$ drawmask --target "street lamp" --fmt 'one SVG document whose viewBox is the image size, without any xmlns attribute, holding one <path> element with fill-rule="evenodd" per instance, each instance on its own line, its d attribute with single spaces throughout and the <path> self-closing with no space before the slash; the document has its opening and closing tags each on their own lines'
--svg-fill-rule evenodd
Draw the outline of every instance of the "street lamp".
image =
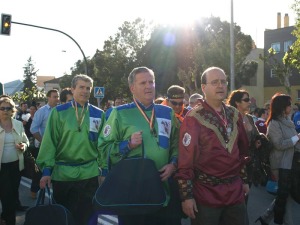
<svg viewBox="0 0 300 225">
<path fill-rule="evenodd" d="M 230 85 L 231 93 L 234 89 L 235 91 L 235 78 L 234 57 L 234 27 L 233 10 L 233 0 L 231 0 L 231 16 L 230 33 L 230 81 L 231 79 Z"/>
<path fill-rule="evenodd" d="M 85 64 L 85 74 L 88 75 L 87 60 L 83 51 L 80 46 L 75 40 L 75 39 L 71 37 L 71 36 L 64 32 L 59 30 L 46 27 L 39 26 L 30 24 L 23 23 L 12 21 L 11 22 L 11 23 L 18 24 L 18 25 L 22 25 L 29 26 L 37 28 L 49 30 L 58 32 L 63 34 L 70 38 L 72 40 L 73 40 L 80 50 L 83 56 Z"/>
</svg>

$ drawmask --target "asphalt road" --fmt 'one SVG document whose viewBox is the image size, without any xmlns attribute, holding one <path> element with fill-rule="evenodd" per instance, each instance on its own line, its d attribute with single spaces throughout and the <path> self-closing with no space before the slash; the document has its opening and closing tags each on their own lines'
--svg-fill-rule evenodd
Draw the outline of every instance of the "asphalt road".
<svg viewBox="0 0 300 225">
<path fill-rule="evenodd" d="M 249 221 L 250 221 L 249 225 L 259 225 L 254 223 L 255 219 L 259 217 L 259 216 L 268 206 L 273 200 L 274 196 L 266 192 L 264 187 L 256 187 L 252 186 L 248 202 L 248 209 Z M 32 199 L 30 195 L 30 188 L 29 190 L 31 180 L 24 178 L 22 179 L 19 191 L 20 195 L 20 199 L 23 205 L 31 206 L 31 207 L 35 205 L 36 200 Z M 117 225 L 117 218 L 112 216 L 100 216 L 98 220 L 98 225 Z M 294 202 L 293 213 L 294 225 L 300 225 L 300 205 Z M 17 225 L 23 225 L 25 216 L 25 212 L 17 212 Z M 182 225 L 190 225 L 189 219 L 182 221 Z M 270 223 L 272 225 L 275 223 Z M 0 210 L 1 212 L 1 205 Z"/>
</svg>

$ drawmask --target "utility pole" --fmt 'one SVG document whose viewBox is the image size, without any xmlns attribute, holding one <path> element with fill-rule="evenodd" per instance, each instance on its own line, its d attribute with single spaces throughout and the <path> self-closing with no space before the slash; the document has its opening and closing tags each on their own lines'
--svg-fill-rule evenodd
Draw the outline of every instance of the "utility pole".
<svg viewBox="0 0 300 225">
<path fill-rule="evenodd" d="M 234 59 L 234 27 L 233 10 L 233 0 L 231 0 L 231 16 L 230 33 L 230 87 L 231 91 L 235 90 L 235 76 Z"/>
<path fill-rule="evenodd" d="M 39 26 L 30 24 L 23 23 L 12 21 L 10 22 L 15 24 L 22 25 L 23 25 L 37 28 L 49 30 L 58 32 L 63 34 L 70 38 L 72 40 L 73 40 L 80 50 L 83 56 L 85 64 L 85 74 L 88 75 L 87 60 L 83 51 L 80 46 L 75 40 L 74 38 L 73 38 L 69 35 L 64 32 L 59 30 L 46 27 Z"/>
</svg>

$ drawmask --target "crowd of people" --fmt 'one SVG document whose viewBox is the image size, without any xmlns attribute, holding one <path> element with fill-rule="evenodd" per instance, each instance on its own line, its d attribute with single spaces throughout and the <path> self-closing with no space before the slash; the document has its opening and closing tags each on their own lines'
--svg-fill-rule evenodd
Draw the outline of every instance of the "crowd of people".
<svg viewBox="0 0 300 225">
<path fill-rule="evenodd" d="M 2 205 L 0 225 L 16 225 L 16 212 L 21 205 L 17 194 L 24 165 L 24 151 L 30 151 L 35 159 L 40 171 L 32 178 L 30 196 L 35 199 L 39 190 L 52 186 L 54 201 L 64 206 L 70 211 L 78 225 L 97 225 L 97 212 L 91 203 L 97 189 L 109 173 L 109 167 L 116 165 L 122 158 L 143 156 L 154 161 L 167 197 L 164 206 L 159 210 L 148 214 L 118 215 L 119 225 L 180 225 L 182 218 L 190 218 L 192 225 L 248 225 L 247 202 L 251 186 L 266 185 L 267 180 L 271 179 L 278 182 L 278 190 L 274 200 L 256 221 L 264 225 L 274 220 L 275 224 L 292 225 L 291 194 L 292 180 L 295 163 L 294 152 L 300 152 L 300 106 L 296 104 L 294 113 L 291 96 L 277 92 L 264 107 L 251 109 L 251 97 L 246 90 L 235 90 L 228 94 L 228 81 L 225 73 L 221 68 L 215 67 L 206 68 L 201 77 L 201 88 L 203 95 L 193 92 L 187 101 L 185 88 L 178 85 L 171 85 L 164 96 L 156 97 L 154 72 L 146 67 L 133 68 L 128 77 L 128 86 L 132 94 L 132 102 L 128 103 L 121 97 L 116 98 L 113 106 L 107 106 L 104 111 L 88 102 L 93 88 L 93 79 L 86 75 L 76 75 L 69 86 L 60 93 L 54 89 L 47 92 L 47 104 L 38 109 L 36 104 L 21 103 L 19 112 L 11 96 L 0 95 L 0 198 Z"/>
</svg>

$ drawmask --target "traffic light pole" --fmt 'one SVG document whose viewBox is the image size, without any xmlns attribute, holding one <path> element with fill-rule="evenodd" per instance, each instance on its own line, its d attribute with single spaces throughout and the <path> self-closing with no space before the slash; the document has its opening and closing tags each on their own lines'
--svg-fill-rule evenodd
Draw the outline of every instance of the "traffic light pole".
<svg viewBox="0 0 300 225">
<path fill-rule="evenodd" d="M 71 37 L 71 36 L 64 32 L 59 30 L 46 27 L 39 26 L 30 24 L 23 23 L 11 21 L 11 23 L 22 25 L 29 26 L 37 28 L 49 30 L 54 31 L 61 33 L 65 35 L 71 39 L 73 40 L 80 50 L 83 56 L 85 63 L 85 74 L 88 75 L 87 60 L 83 51 L 80 46 L 75 40 L 75 39 Z"/>
</svg>

